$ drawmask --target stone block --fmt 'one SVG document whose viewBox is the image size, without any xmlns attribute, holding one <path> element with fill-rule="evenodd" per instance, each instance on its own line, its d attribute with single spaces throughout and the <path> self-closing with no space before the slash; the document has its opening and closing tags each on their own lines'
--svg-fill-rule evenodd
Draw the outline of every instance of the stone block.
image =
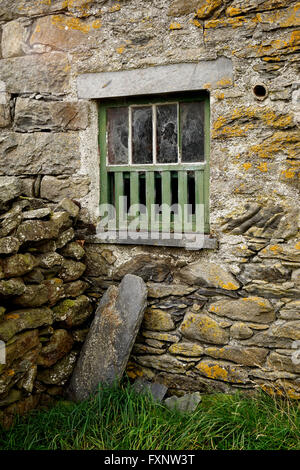
<svg viewBox="0 0 300 470">
<path fill-rule="evenodd" d="M 240 285 L 238 281 L 234 278 L 234 276 L 230 273 L 223 267 L 212 262 L 208 262 L 206 261 L 201 261 L 190 264 L 178 271 L 177 275 L 181 281 L 191 284 L 202 286 L 218 288 L 231 291 L 231 290 L 236 291 L 235 290 L 239 289 Z"/>
<path fill-rule="evenodd" d="M 221 327 L 219 325 L 217 322 L 207 315 L 203 314 L 196 314 L 191 312 L 187 312 L 185 316 L 180 328 L 180 332 L 182 333 L 184 337 L 194 340 L 216 344 L 225 344 L 229 341 L 229 336 L 228 332 Z"/>
<path fill-rule="evenodd" d="M 51 176 L 46 176 L 42 179 L 41 186 L 41 197 L 56 202 L 60 201 L 63 198 L 72 198 L 79 199 L 87 195 L 89 191 L 90 180 L 89 177 L 83 176 L 74 177 L 61 179 Z"/>
<path fill-rule="evenodd" d="M 38 359 L 37 364 L 44 367 L 50 367 L 61 359 L 70 352 L 74 341 L 73 340 L 72 335 L 63 329 L 57 329 L 52 335 L 49 342 L 42 348 Z"/>
<path fill-rule="evenodd" d="M 95 316 L 83 347 L 69 387 L 69 395 L 75 400 L 87 399 L 91 394 L 97 391 L 97 387 L 102 384 L 112 384 L 121 378 L 125 370 L 128 359 L 141 323 L 146 305 L 147 289 L 142 279 L 133 275 L 126 275 L 121 282 L 119 288 L 112 286 L 107 290 L 98 307 Z"/>
<path fill-rule="evenodd" d="M 227 345 L 221 348 L 211 347 L 205 349 L 205 354 L 206 354 L 217 359 L 224 359 L 235 363 L 252 367 L 256 366 L 260 366 L 264 363 L 269 352 L 269 350 L 263 348 L 251 347 L 247 347 Z"/>
<path fill-rule="evenodd" d="M 209 311 L 219 316 L 224 316 L 234 320 L 252 321 L 259 323 L 269 323 L 275 320 L 275 314 L 273 306 L 267 299 L 252 296 L 250 297 L 245 297 L 235 300 L 223 300 L 215 302 L 209 306 Z"/>
<path fill-rule="evenodd" d="M 23 47 L 23 43 L 26 38 L 26 31 L 25 24 L 24 20 L 15 20 L 2 25 L 2 39 L 1 43 L 2 53 L 3 58 L 8 58 L 20 56 L 24 55 Z"/>
<path fill-rule="evenodd" d="M 88 122 L 88 108 L 87 103 L 83 102 L 44 101 L 26 98 L 17 98 L 15 109 L 14 128 L 16 131 L 27 132 L 33 132 L 46 130 L 55 131 L 78 130 L 87 128 Z"/>
<path fill-rule="evenodd" d="M 12 93 L 48 93 L 60 95 L 70 91 L 69 78 L 69 74 L 70 66 L 66 54 L 59 52 L 50 52 L 52 53 L 30 55 L 21 57 L 9 58 L 1 60 L 0 69 L 0 79 L 6 83 L 7 92 Z"/>
<path fill-rule="evenodd" d="M 74 299 L 68 299 L 64 300 L 55 306 L 53 309 L 55 321 L 59 322 L 65 328 L 69 328 L 81 325 L 92 313 L 93 309 L 91 304 L 89 298 L 84 295 L 82 295 Z"/>
<path fill-rule="evenodd" d="M 204 359 L 196 366 L 196 370 L 203 375 L 211 379 L 220 380 L 226 382 L 230 382 L 239 384 L 243 384 L 249 382 L 248 375 L 245 369 L 243 369 L 229 362 L 223 361 L 219 361 Z"/>
<path fill-rule="evenodd" d="M 161 402 L 165 395 L 167 391 L 167 387 L 164 385 L 159 383 L 151 382 L 148 381 L 142 378 L 137 378 L 139 379 L 136 379 L 133 385 L 133 389 L 134 389 L 136 393 L 145 394 L 151 394 L 151 395 L 155 401 L 157 401 Z"/>
<path fill-rule="evenodd" d="M 175 329 L 175 325 L 170 314 L 160 309 L 156 309 L 148 308 L 145 312 L 142 324 L 142 327 L 148 330 L 161 331 L 169 331 Z"/>
<path fill-rule="evenodd" d="M 13 337 L 16 334 L 24 330 L 30 329 L 34 329 L 44 325 L 51 325 L 53 322 L 53 315 L 51 309 L 46 307 L 37 308 L 17 310 L 5 315 L 4 321 L 0 325 L 0 337 L 3 341 L 7 341 Z"/>
<path fill-rule="evenodd" d="M 32 134 L 12 133 L 8 133 L 0 137 L 0 174 L 5 175 L 29 175 L 36 174 L 59 175 L 71 175 L 80 167 L 79 156 L 79 137 L 76 132 L 56 133 L 54 139 L 51 133 L 37 132 Z"/>
<path fill-rule="evenodd" d="M 19 196 L 22 192 L 21 184 L 19 179 L 13 176 L 0 176 L 0 206 L 14 199 Z"/>
<path fill-rule="evenodd" d="M 61 385 L 61 386 L 65 385 L 71 374 L 74 368 L 77 356 L 77 351 L 73 351 L 54 364 L 51 368 L 39 371 L 37 376 L 38 380 L 48 385 Z"/>
<path fill-rule="evenodd" d="M 200 402 L 201 402 L 202 398 L 199 392 L 195 392 L 191 394 L 186 394 L 181 397 L 173 396 L 172 396 L 168 398 L 164 401 L 165 405 L 171 410 L 175 410 L 181 413 L 191 413 L 195 411 Z"/>
</svg>

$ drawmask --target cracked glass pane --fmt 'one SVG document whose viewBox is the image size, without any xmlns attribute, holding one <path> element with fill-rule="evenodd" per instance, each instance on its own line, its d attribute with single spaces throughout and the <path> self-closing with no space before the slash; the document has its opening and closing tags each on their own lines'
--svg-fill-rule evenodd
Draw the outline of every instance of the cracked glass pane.
<svg viewBox="0 0 300 470">
<path fill-rule="evenodd" d="M 132 108 L 132 164 L 150 164 L 153 162 L 152 141 L 152 106 L 141 106 Z"/>
<path fill-rule="evenodd" d="M 157 162 L 162 163 L 177 163 L 178 158 L 177 139 L 177 104 L 169 104 L 167 105 L 158 105 L 157 108 Z"/>
<path fill-rule="evenodd" d="M 180 106 L 181 139 L 182 157 L 182 162 L 186 163 L 195 162 L 200 162 L 204 161 L 204 102 L 192 102 L 190 103 L 181 103 Z"/>
<path fill-rule="evenodd" d="M 108 164 L 112 165 L 119 164 L 128 164 L 128 136 L 129 132 L 128 119 L 128 107 L 116 107 L 107 109 L 107 118 L 108 140 Z"/>
</svg>

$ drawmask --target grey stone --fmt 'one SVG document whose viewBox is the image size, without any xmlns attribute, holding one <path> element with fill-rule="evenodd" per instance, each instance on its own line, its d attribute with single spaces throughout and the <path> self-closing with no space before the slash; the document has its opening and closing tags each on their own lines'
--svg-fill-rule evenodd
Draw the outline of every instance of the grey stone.
<svg viewBox="0 0 300 470">
<path fill-rule="evenodd" d="M 62 94 L 69 91 L 69 75 L 68 68 L 69 64 L 66 54 L 59 52 L 55 52 L 47 54 L 37 54 L 1 60 L 0 79 L 6 83 L 8 93 L 26 93 L 30 92 Z"/>
<path fill-rule="evenodd" d="M 51 209 L 49 208 L 39 208 L 41 209 L 37 209 L 23 212 L 23 218 L 26 219 L 37 219 L 46 217 L 51 214 Z"/>
<path fill-rule="evenodd" d="M 207 262 L 206 260 L 202 260 L 190 264 L 185 267 L 178 272 L 177 276 L 183 281 L 189 284 L 193 285 L 197 285 L 206 287 L 210 287 L 219 288 L 230 291 L 234 291 L 239 289 L 240 285 L 233 275 L 227 271 L 224 267 L 211 262 Z"/>
<path fill-rule="evenodd" d="M 64 210 L 68 212 L 72 217 L 77 217 L 79 213 L 79 206 L 72 201 L 71 199 L 67 198 L 63 198 L 59 203 L 57 206 L 56 210 Z"/>
<path fill-rule="evenodd" d="M 42 130 L 60 131 L 86 129 L 88 122 L 87 104 L 83 102 L 77 103 L 57 101 L 53 102 L 42 101 L 25 98 L 18 98 L 16 102 L 14 126 L 15 130 L 23 132 L 34 132 Z"/>
<path fill-rule="evenodd" d="M 9 236 L 0 239 L 0 254 L 4 254 L 5 255 L 9 254 L 13 254 L 17 253 L 20 246 L 20 243 L 18 239 L 14 237 Z"/>
<path fill-rule="evenodd" d="M 0 173 L 7 175 L 30 175 L 35 174 L 62 175 L 72 175 L 79 167 L 79 135 L 75 132 L 70 131 L 63 133 L 55 133 L 55 140 L 49 132 L 37 132 L 29 134 L 23 133 L 14 133 L 8 132 L 4 135 L 0 137 Z M 15 195 L 19 195 L 21 191 L 18 186 L 18 191 L 14 190 Z"/>
<path fill-rule="evenodd" d="M 20 195 L 22 191 L 21 184 L 19 179 L 13 176 L 0 176 L 0 206 L 14 199 Z"/>
<path fill-rule="evenodd" d="M 203 61 L 196 63 L 183 63 L 171 65 L 152 67 L 143 69 L 115 72 L 93 73 L 80 75 L 77 79 L 77 88 L 79 98 L 89 99 L 100 98 L 116 97 L 157 93 L 163 93 L 188 90 L 199 90 L 204 84 L 209 83 L 214 84 L 223 79 L 232 79 L 232 64 L 231 60 L 224 57 L 221 57 L 214 61 Z"/>
<path fill-rule="evenodd" d="M 121 282 L 119 288 L 111 286 L 104 295 L 96 311 L 95 316 L 83 347 L 72 377 L 69 389 L 69 396 L 74 400 L 83 400 L 96 391 L 99 384 L 111 384 L 122 377 L 141 322 L 146 305 L 147 289 L 142 279 L 133 275 L 126 275 Z"/>
<path fill-rule="evenodd" d="M 191 413 L 196 410 L 196 409 L 198 405 L 201 401 L 201 395 L 199 392 L 195 392 L 191 394 L 187 394 L 181 397 L 173 396 L 172 396 L 168 398 L 164 401 L 165 405 L 171 410 L 176 410 L 182 413 Z"/>
<path fill-rule="evenodd" d="M 68 178 L 58 178 L 51 176 L 46 176 L 42 179 L 41 186 L 41 197 L 56 202 L 60 201 L 63 198 L 75 198 L 77 199 L 86 196 L 89 190 L 90 181 L 89 177 L 85 176 L 72 177 Z"/>
<path fill-rule="evenodd" d="M 139 379 L 136 379 L 133 385 L 133 389 L 138 393 L 145 394 L 151 394 L 154 400 L 157 401 L 161 402 L 163 399 L 168 389 L 165 385 L 159 383 L 151 382 L 148 381 L 142 378 L 137 378 Z"/>
</svg>

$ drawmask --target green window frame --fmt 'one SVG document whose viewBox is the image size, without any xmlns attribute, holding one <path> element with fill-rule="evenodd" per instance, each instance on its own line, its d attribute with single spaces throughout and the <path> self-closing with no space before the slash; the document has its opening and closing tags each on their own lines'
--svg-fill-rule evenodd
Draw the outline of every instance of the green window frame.
<svg viewBox="0 0 300 470">
<path fill-rule="evenodd" d="M 130 205 L 141 203 L 141 182 L 144 188 L 144 199 L 147 209 L 156 202 L 157 193 L 160 193 L 160 202 L 170 204 L 174 198 L 174 186 L 177 193 L 175 199 L 180 206 L 189 203 L 192 196 L 194 204 L 204 204 L 204 222 L 200 233 L 209 234 L 210 230 L 209 223 L 209 180 L 210 140 L 210 116 L 209 93 L 205 91 L 198 92 L 189 92 L 128 98 L 105 99 L 98 102 L 99 120 L 100 177 L 100 204 L 113 204 L 118 212 L 118 202 L 120 196 L 128 195 Z M 151 106 L 154 113 L 159 105 L 177 103 L 178 163 L 153 163 L 149 164 L 133 163 L 131 157 L 128 164 L 112 164 L 108 162 L 108 109 L 126 107 L 134 109 L 140 106 Z M 202 132 L 204 132 L 204 156 L 203 161 L 193 162 L 182 162 L 182 132 L 180 114 L 180 104 L 192 102 L 203 102 L 203 112 L 204 120 Z M 128 143 L 128 152 L 132 151 L 132 135 L 129 130 Z M 190 194 L 191 181 L 194 181 L 193 195 Z M 180 231 L 180 227 L 173 227 L 174 232 Z M 163 232 L 164 228 L 161 223 L 158 230 Z M 194 226 L 193 230 L 197 232 L 199 228 Z M 132 124 L 129 116 L 129 129 Z M 153 136 L 157 130 L 153 128 Z M 155 119 L 152 126 L 156 126 Z M 117 228 L 121 229 L 117 221 Z M 147 221 L 150 222 L 150 214 Z"/>
</svg>

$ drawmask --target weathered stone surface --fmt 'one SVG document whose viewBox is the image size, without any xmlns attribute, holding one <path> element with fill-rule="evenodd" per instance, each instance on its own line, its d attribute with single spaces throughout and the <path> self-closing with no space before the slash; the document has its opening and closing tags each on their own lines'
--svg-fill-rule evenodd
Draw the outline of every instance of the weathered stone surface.
<svg viewBox="0 0 300 470">
<path fill-rule="evenodd" d="M 141 378 L 137 378 L 139 379 L 136 379 L 133 385 L 133 389 L 134 389 L 136 393 L 147 394 L 151 394 L 151 395 L 155 401 L 157 401 L 161 402 L 165 395 L 167 391 L 167 387 L 164 385 L 159 383 L 151 382 Z"/>
<path fill-rule="evenodd" d="M 26 374 L 35 364 L 39 353 L 40 347 L 38 346 L 25 353 L 22 358 L 20 362 L 18 359 L 11 364 L 10 368 L 6 369 L 0 376 L 0 394 L 7 394 L 10 389 L 23 378 Z"/>
<path fill-rule="evenodd" d="M 183 296 L 191 293 L 195 291 L 197 289 L 194 287 L 189 287 L 184 285 L 176 284 L 168 284 L 148 282 L 147 284 L 148 290 L 148 296 L 151 298 L 161 298 L 166 297 L 171 295 L 178 296 Z"/>
<path fill-rule="evenodd" d="M 223 2 L 222 0 L 201 0 L 203 1 L 199 2 L 197 13 L 197 17 L 200 19 L 206 19 L 210 17 L 218 8 L 222 6 Z"/>
<path fill-rule="evenodd" d="M 86 269 L 86 265 L 80 262 L 77 262 L 70 259 L 64 259 L 62 263 L 61 268 L 58 275 L 63 281 L 67 282 L 74 281 L 81 277 L 84 272 Z"/>
<path fill-rule="evenodd" d="M 182 269 L 178 273 L 178 277 L 183 281 L 193 285 L 205 286 L 210 287 L 221 288 L 227 290 L 237 290 L 240 286 L 239 282 L 235 279 L 233 275 L 228 272 L 222 267 L 213 263 L 209 263 L 206 261 L 201 261 L 190 264 Z"/>
<path fill-rule="evenodd" d="M 191 312 L 187 312 L 185 316 L 180 328 L 181 333 L 187 338 L 194 340 L 211 343 L 218 344 L 223 344 L 227 343 L 229 339 L 229 335 L 227 331 L 220 327 L 217 322 L 207 315 L 203 314 L 196 314 Z"/>
<path fill-rule="evenodd" d="M 10 99 L 9 101 L 10 96 L 9 94 L 0 90 L 0 128 L 4 128 L 9 126 L 11 124 L 10 103 Z"/>
<path fill-rule="evenodd" d="M 27 132 L 33 132 L 46 130 L 57 131 L 75 130 L 86 129 L 88 122 L 88 110 L 86 102 L 77 103 L 57 101 L 50 102 L 37 100 L 26 98 L 17 98 L 15 111 L 14 128 L 16 131 Z"/>
<path fill-rule="evenodd" d="M 282 371 L 286 371 L 294 373 L 299 373 L 300 371 L 300 364 L 299 360 L 293 360 L 293 356 L 292 355 L 288 356 L 275 352 L 271 352 L 267 360 L 267 365 L 272 369 L 274 369 Z"/>
<path fill-rule="evenodd" d="M 36 258 L 29 253 L 24 254 L 16 254 L 10 257 L 6 258 L 1 261 L 2 268 L 5 278 L 9 278 L 18 277 L 30 272 L 33 268 L 37 266 L 37 262 Z"/>
<path fill-rule="evenodd" d="M 166 277 L 170 271 L 170 266 L 166 261 L 156 260 L 150 255 L 144 254 L 140 254 L 129 260 L 124 263 L 115 270 L 113 274 L 113 278 L 117 280 L 123 278 L 125 274 L 133 274 L 141 277 L 145 282 L 150 281 L 163 282 Z"/>
<path fill-rule="evenodd" d="M 163 333 L 145 330 L 142 330 L 142 334 L 144 337 L 156 340 L 161 341 L 172 343 L 176 343 L 180 340 L 180 336 L 176 335 L 178 334 Z"/>
<path fill-rule="evenodd" d="M 29 329 L 34 329 L 44 325 L 51 325 L 53 322 L 53 315 L 51 309 L 46 307 L 41 307 L 43 308 L 38 308 L 17 310 L 5 315 L 4 320 L 0 324 L 0 337 L 3 341 L 7 341 L 11 338 L 16 334 L 24 330 Z"/>
<path fill-rule="evenodd" d="M 13 300 L 13 304 L 14 304 L 20 307 L 40 307 L 48 302 L 48 290 L 45 285 L 41 284 L 42 285 L 30 285 L 26 286 L 23 294 L 16 296 Z"/>
<path fill-rule="evenodd" d="M 142 279 L 132 275 L 126 275 L 118 288 L 111 286 L 102 298 L 84 345 L 70 384 L 69 393 L 74 400 L 82 400 L 97 390 L 97 386 L 102 383 L 110 384 L 122 377 L 136 336 L 141 323 L 146 304 L 147 290 Z"/>
<path fill-rule="evenodd" d="M 61 251 L 61 253 L 63 256 L 72 258 L 76 260 L 80 260 L 84 256 L 85 252 L 84 248 L 78 243 L 76 242 L 69 242 Z"/>
<path fill-rule="evenodd" d="M 181 361 L 171 355 L 167 354 L 165 354 L 158 356 L 149 355 L 139 356 L 135 357 L 136 362 L 144 366 L 153 368 L 157 370 L 168 371 L 172 370 L 175 373 L 185 373 L 189 366 L 188 363 L 181 362 Z"/>
<path fill-rule="evenodd" d="M 79 280 L 68 283 L 64 283 L 63 288 L 65 297 L 76 297 L 82 295 L 88 287 L 88 283 L 85 282 L 80 280 Z"/>
<path fill-rule="evenodd" d="M 280 309 L 279 314 L 279 318 L 290 320 L 296 320 L 300 318 L 300 300 L 296 300 L 294 301 L 288 302 L 284 307 Z"/>
<path fill-rule="evenodd" d="M 0 206 L 5 203 L 9 201 L 14 199 L 21 194 L 22 190 L 21 186 L 20 181 L 19 179 L 13 176 L 0 176 Z"/>
<path fill-rule="evenodd" d="M 20 295 L 24 293 L 25 289 L 25 285 L 22 279 L 20 278 L 14 278 L 6 280 L 1 280 L 0 283 L 0 296 L 4 296 L 5 297 L 9 296 Z"/>
<path fill-rule="evenodd" d="M 37 54 L 22 57 L 10 58 L 1 60 L 0 79 L 6 83 L 7 91 L 11 93 L 24 93 L 29 92 L 62 94 L 69 91 L 69 63 L 66 55 L 60 52 L 55 52 L 41 55 Z"/>
<path fill-rule="evenodd" d="M 5 237 L 0 239 L 0 254 L 4 254 L 4 255 L 17 253 L 18 250 L 20 246 L 19 240 L 17 238 L 13 237 L 9 236 L 11 237 Z"/>
<path fill-rule="evenodd" d="M 53 334 L 50 339 L 49 343 L 44 346 L 41 351 L 37 363 L 41 366 L 46 367 L 50 367 L 65 356 L 71 349 L 74 341 L 72 335 L 63 329 L 57 329 Z"/>
<path fill-rule="evenodd" d="M 48 208 L 41 208 L 39 209 L 24 211 L 22 215 L 23 215 L 23 219 L 38 219 L 46 217 L 51 214 L 51 210 Z"/>
<path fill-rule="evenodd" d="M 205 349 L 205 354 L 212 357 L 216 359 L 223 359 L 228 360 L 234 362 L 238 364 L 249 366 L 260 366 L 264 363 L 269 351 L 263 348 L 234 346 L 228 345 L 221 348 L 211 347 Z"/>
<path fill-rule="evenodd" d="M 196 368 L 198 372 L 207 377 L 212 379 L 219 380 L 226 382 L 241 383 L 245 383 L 249 382 L 248 375 L 246 371 L 240 367 L 233 365 L 229 362 L 223 361 L 217 361 L 205 359 L 200 361 Z"/>
<path fill-rule="evenodd" d="M 209 311 L 219 316 L 224 316 L 236 320 L 252 321 L 259 323 L 268 323 L 275 320 L 275 315 L 274 310 L 270 302 L 266 299 L 258 297 L 245 297 L 238 300 L 226 300 L 218 301 L 210 305 Z"/>
<path fill-rule="evenodd" d="M 27 372 L 22 379 L 18 384 L 19 387 L 27 393 L 30 394 L 32 393 L 34 387 L 34 383 L 37 375 L 37 366 L 35 365 L 33 365 Z"/>
<path fill-rule="evenodd" d="M 80 210 L 78 205 L 70 199 L 68 198 L 63 198 L 58 204 L 56 208 L 57 211 L 62 210 L 64 210 L 69 213 L 69 215 L 73 217 L 77 217 L 79 214 L 79 210 Z"/>
<path fill-rule="evenodd" d="M 164 353 L 165 351 L 162 349 L 154 347 L 144 344 L 135 343 L 132 350 L 132 354 L 134 355 L 143 354 L 147 354 L 160 355 Z"/>
<path fill-rule="evenodd" d="M 23 40 L 25 43 L 26 35 L 26 28 L 25 30 L 26 20 L 16 20 L 7 23 L 3 25 L 2 32 L 2 39 L 1 43 L 2 53 L 3 58 L 17 57 L 23 55 Z"/>
<path fill-rule="evenodd" d="M 42 179 L 41 186 L 41 197 L 52 201 L 57 202 L 61 200 L 61 198 L 82 198 L 88 194 L 90 182 L 90 178 L 86 176 L 82 176 L 65 178 L 56 178 L 52 176 L 46 176 Z M 68 174 L 71 172 L 65 170 L 63 172 Z M 53 172 L 55 174 L 59 174 L 54 172 Z"/>
<path fill-rule="evenodd" d="M 59 226 L 52 221 L 31 220 L 27 220 L 22 223 L 18 228 L 16 234 L 18 238 L 22 243 L 27 242 L 37 242 L 45 240 L 49 240 L 58 236 L 59 232 Z"/>
<path fill-rule="evenodd" d="M 149 308 L 145 310 L 142 327 L 148 330 L 161 331 L 167 331 L 174 330 L 175 325 L 170 314 L 160 309 Z"/>
<path fill-rule="evenodd" d="M 105 275 L 108 271 L 108 267 L 107 263 L 100 253 L 96 252 L 93 251 L 92 247 L 88 246 L 85 251 L 86 251 L 86 255 L 83 260 L 84 261 L 86 265 L 86 269 L 85 274 L 87 276 L 96 277 Z"/>
<path fill-rule="evenodd" d="M 230 334 L 232 338 L 239 339 L 246 339 L 252 336 L 253 334 L 253 330 L 246 324 L 242 322 L 235 322 L 230 328 Z"/>
<path fill-rule="evenodd" d="M 56 241 L 56 245 L 58 249 L 63 247 L 74 238 L 75 235 L 74 230 L 72 227 L 67 230 L 66 230 L 61 233 L 60 234 Z"/>
<path fill-rule="evenodd" d="M 186 15 L 195 11 L 198 6 L 202 3 L 201 0 L 173 0 L 169 7 L 168 14 L 170 16 L 178 17 L 181 16 Z"/>
<path fill-rule="evenodd" d="M 300 320 L 296 321 L 290 321 L 286 322 L 282 321 L 278 321 L 271 326 L 270 330 L 272 335 L 276 337 L 286 338 L 296 340 L 300 340 Z"/>
<path fill-rule="evenodd" d="M 93 309 L 88 297 L 82 295 L 74 299 L 68 299 L 64 300 L 58 304 L 54 308 L 53 306 L 54 319 L 62 324 L 64 327 L 69 328 L 80 325 L 91 315 Z"/>
<path fill-rule="evenodd" d="M 24 133 L 7 133 L 0 138 L 0 174 L 5 175 L 29 175 L 36 174 L 59 175 L 72 175 L 79 167 L 79 137 L 76 132 L 70 131 L 55 134 L 55 139 L 47 132 L 35 132 L 30 134 Z M 63 160 L 60 155 L 64 155 Z"/>
<path fill-rule="evenodd" d="M 59 361 L 55 363 L 55 365 L 48 369 L 42 370 L 38 372 L 37 379 L 46 384 L 53 385 L 65 385 L 67 381 L 71 375 L 74 368 L 78 352 L 73 351 L 72 352 Z"/>
<path fill-rule="evenodd" d="M 57 278 L 52 279 L 44 280 L 41 281 L 47 292 L 47 294 L 48 304 L 51 306 L 55 305 L 59 300 L 65 297 L 67 297 L 65 289 L 62 280 Z"/>
<path fill-rule="evenodd" d="M 29 331 L 15 336 L 12 343 L 6 345 L 6 364 L 0 364 L 0 373 L 7 368 L 16 360 L 23 357 L 26 352 L 38 346 L 39 344 L 39 339 L 38 330 L 32 330 L 34 331 Z"/>
<path fill-rule="evenodd" d="M 171 345 L 168 350 L 171 354 L 178 355 L 180 355 L 190 357 L 198 357 L 204 354 L 204 348 L 198 344 L 186 342 L 181 342 L 176 344 L 176 343 Z"/>
<path fill-rule="evenodd" d="M 181 397 L 173 396 L 170 397 L 165 400 L 164 399 L 164 404 L 171 410 L 177 410 L 178 412 L 185 413 L 191 413 L 195 411 L 199 403 L 201 402 L 202 398 L 200 393 L 199 392 L 195 392 L 191 394 L 187 394 Z"/>
<path fill-rule="evenodd" d="M 64 260 L 63 256 L 55 252 L 49 252 L 51 253 L 47 253 L 37 256 L 36 257 L 38 261 L 38 265 L 42 268 L 49 269 L 53 268 L 57 268 L 59 269 L 62 265 L 64 261 Z"/>
</svg>

